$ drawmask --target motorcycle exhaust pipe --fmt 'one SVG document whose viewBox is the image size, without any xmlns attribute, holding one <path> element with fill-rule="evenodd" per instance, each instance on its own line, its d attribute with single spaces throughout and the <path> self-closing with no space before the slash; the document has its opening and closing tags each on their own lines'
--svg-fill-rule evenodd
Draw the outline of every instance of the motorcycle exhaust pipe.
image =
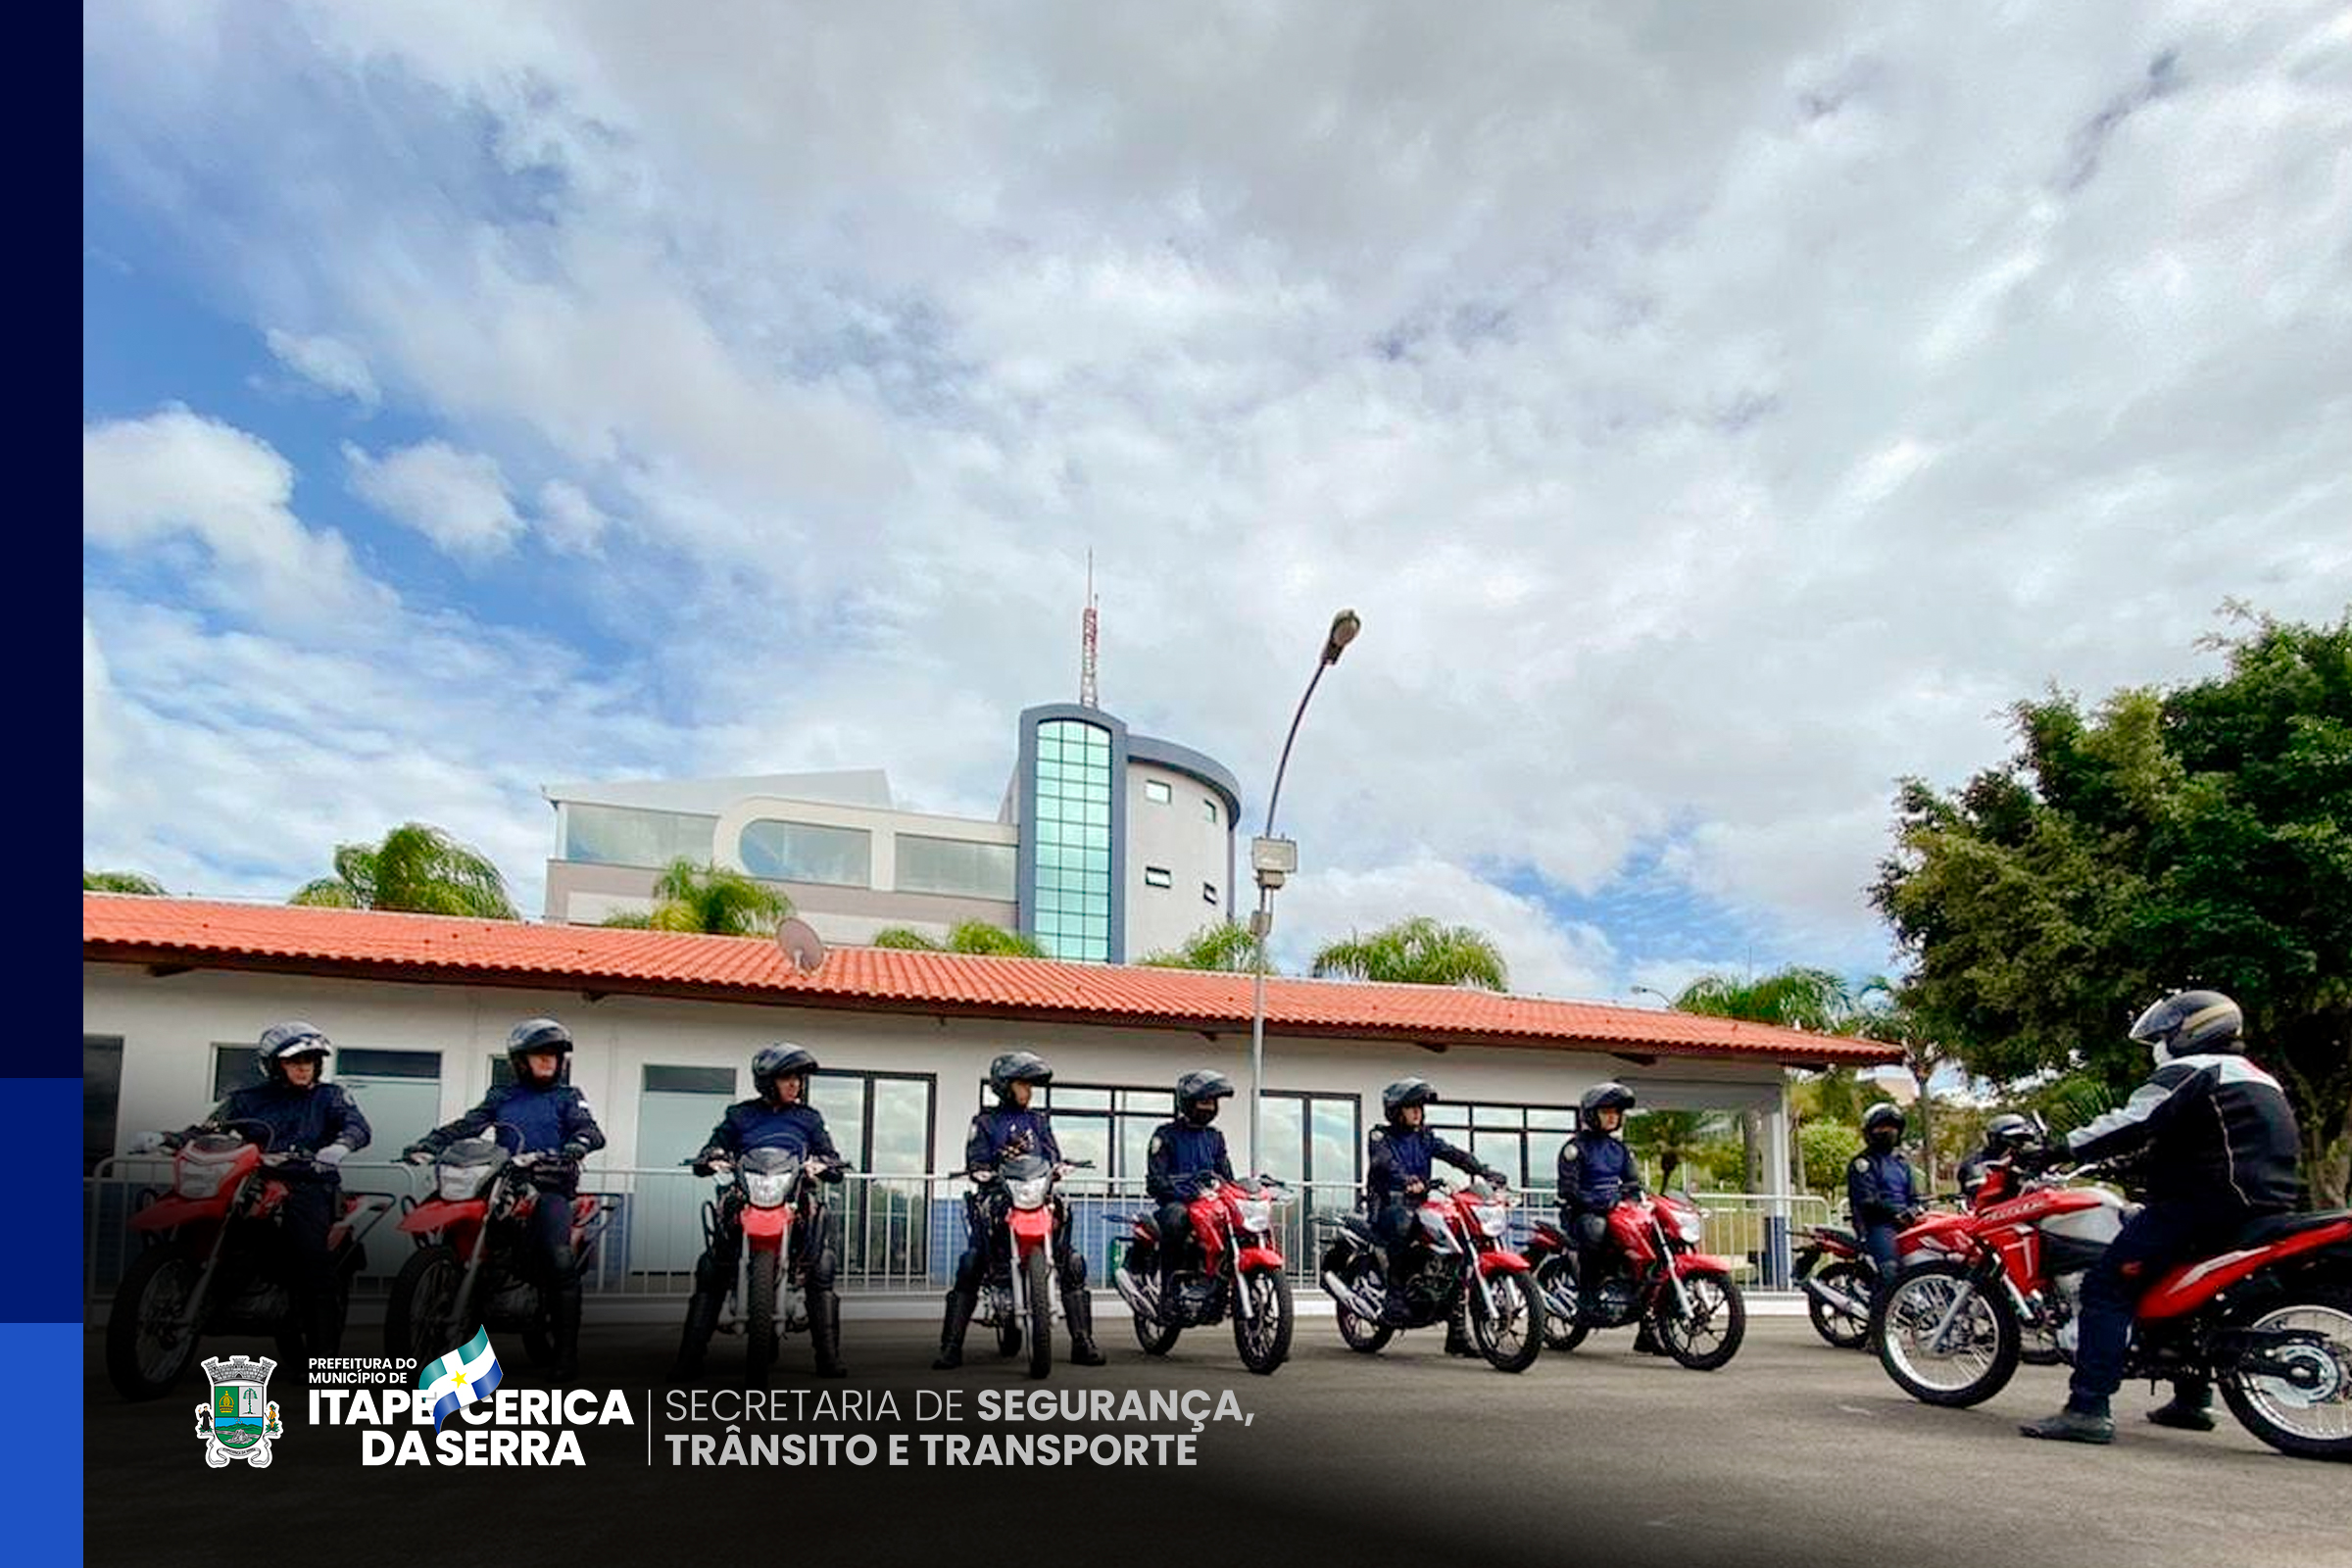
<svg viewBox="0 0 2352 1568">
<path fill-rule="evenodd" d="M 1871 1303 L 1848 1293 L 1832 1288 L 1817 1279 L 1807 1279 L 1801 1282 L 1806 1295 L 1830 1308 L 1846 1315 L 1867 1319 L 1871 1314 Z"/>
<path fill-rule="evenodd" d="M 1135 1278 L 1123 1264 L 1113 1272 L 1113 1284 L 1120 1297 L 1136 1314 L 1156 1322 L 1159 1316 L 1159 1308 L 1155 1293 Z"/>
<path fill-rule="evenodd" d="M 1339 1302 L 1359 1318 L 1376 1321 L 1382 1316 L 1380 1303 L 1369 1300 L 1349 1286 L 1336 1271 L 1325 1270 L 1320 1277 L 1322 1288 Z"/>
</svg>

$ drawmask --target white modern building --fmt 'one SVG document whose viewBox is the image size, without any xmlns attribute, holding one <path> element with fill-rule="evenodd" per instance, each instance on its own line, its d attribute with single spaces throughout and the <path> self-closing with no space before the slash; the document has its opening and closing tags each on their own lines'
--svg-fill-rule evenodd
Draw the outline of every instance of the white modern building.
<svg viewBox="0 0 2352 1568">
<path fill-rule="evenodd" d="M 547 785 L 542 791 L 556 810 L 556 853 L 546 865 L 546 918 L 559 923 L 594 924 L 614 913 L 648 910 L 658 870 L 679 857 L 744 871 L 774 886 L 828 942 L 863 943 L 885 926 L 906 926 L 937 939 L 961 920 L 977 919 L 1029 934 L 1057 958 L 1117 962 L 1175 946 L 1233 911 L 1240 784 L 1220 762 L 1181 745 L 1133 732 L 1116 715 L 1083 705 L 1047 705 L 1020 713 L 1014 766 L 995 819 L 961 818 L 902 810 L 882 770 Z"/>
</svg>

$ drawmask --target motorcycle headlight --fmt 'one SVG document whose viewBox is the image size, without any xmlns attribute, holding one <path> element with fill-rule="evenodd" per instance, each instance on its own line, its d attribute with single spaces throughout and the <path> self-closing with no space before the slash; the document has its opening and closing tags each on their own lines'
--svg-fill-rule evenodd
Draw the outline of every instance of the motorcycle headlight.
<svg viewBox="0 0 2352 1568">
<path fill-rule="evenodd" d="M 181 1164 L 176 1183 L 178 1197 L 190 1200 L 210 1200 L 218 1195 L 230 1167 L 226 1162 L 186 1160 Z"/>
<path fill-rule="evenodd" d="M 1007 1180 L 1005 1186 L 1011 1204 L 1022 1209 L 1040 1208 L 1045 1204 L 1051 1185 L 1051 1177 L 1039 1177 L 1023 1180 Z"/>
<path fill-rule="evenodd" d="M 1271 1230 L 1272 1203 L 1270 1200 L 1246 1200 L 1238 1202 L 1236 1208 L 1240 1224 L 1244 1230 L 1261 1234 Z"/>
<path fill-rule="evenodd" d="M 1704 1217 L 1697 1211 L 1672 1210 L 1672 1222 L 1677 1235 L 1683 1241 L 1693 1246 L 1698 1245 L 1703 1235 Z"/>
<path fill-rule="evenodd" d="M 1505 1204 L 1477 1205 L 1473 1210 L 1482 1233 L 1491 1238 L 1501 1238 L 1506 1233 L 1509 1210 Z"/>
<path fill-rule="evenodd" d="M 767 1208 L 781 1206 L 786 1202 L 792 1181 L 791 1173 L 766 1173 L 746 1171 L 743 1178 L 748 1199 L 753 1207 Z"/>
<path fill-rule="evenodd" d="M 486 1164 L 467 1164 L 464 1165 L 444 1165 L 438 1168 L 436 1191 L 443 1200 L 460 1202 L 470 1200 L 478 1196 L 493 1167 Z"/>
</svg>

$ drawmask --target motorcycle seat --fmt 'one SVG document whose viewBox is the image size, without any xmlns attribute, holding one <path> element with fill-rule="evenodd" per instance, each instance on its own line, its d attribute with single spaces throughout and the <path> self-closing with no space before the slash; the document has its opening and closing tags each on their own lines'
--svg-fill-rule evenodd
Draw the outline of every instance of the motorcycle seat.
<svg viewBox="0 0 2352 1568">
<path fill-rule="evenodd" d="M 1813 1227 L 1813 1233 L 1825 1239 L 1850 1247 L 1860 1247 L 1859 1239 L 1854 1232 L 1846 1228 L 1825 1224 Z"/>
<path fill-rule="evenodd" d="M 2270 1214 L 2259 1216 L 2249 1221 L 2241 1228 L 2237 1239 L 2240 1245 L 2257 1246 L 2275 1243 L 2310 1229 L 2352 1219 L 2352 1207 L 2322 1211 Z"/>
</svg>

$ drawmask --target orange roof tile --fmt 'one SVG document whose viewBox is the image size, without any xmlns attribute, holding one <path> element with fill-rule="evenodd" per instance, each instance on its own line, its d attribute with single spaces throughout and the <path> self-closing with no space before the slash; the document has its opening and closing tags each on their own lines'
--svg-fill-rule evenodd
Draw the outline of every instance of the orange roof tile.
<svg viewBox="0 0 2352 1568">
<path fill-rule="evenodd" d="M 1119 965 L 839 947 L 814 973 L 800 972 L 770 940 L 351 910 L 84 893 L 84 957 L 92 961 L 243 969 L 425 983 L 509 985 L 808 1006 L 1206 1030 L 1248 1029 L 1251 1014 L 1251 981 L 1245 975 Z M 1703 1015 L 1438 987 L 1277 978 L 1266 985 L 1265 1013 L 1269 1033 L 1665 1055 L 1744 1057 L 1797 1064 L 1871 1065 L 1899 1059 L 1887 1046 Z"/>
</svg>

